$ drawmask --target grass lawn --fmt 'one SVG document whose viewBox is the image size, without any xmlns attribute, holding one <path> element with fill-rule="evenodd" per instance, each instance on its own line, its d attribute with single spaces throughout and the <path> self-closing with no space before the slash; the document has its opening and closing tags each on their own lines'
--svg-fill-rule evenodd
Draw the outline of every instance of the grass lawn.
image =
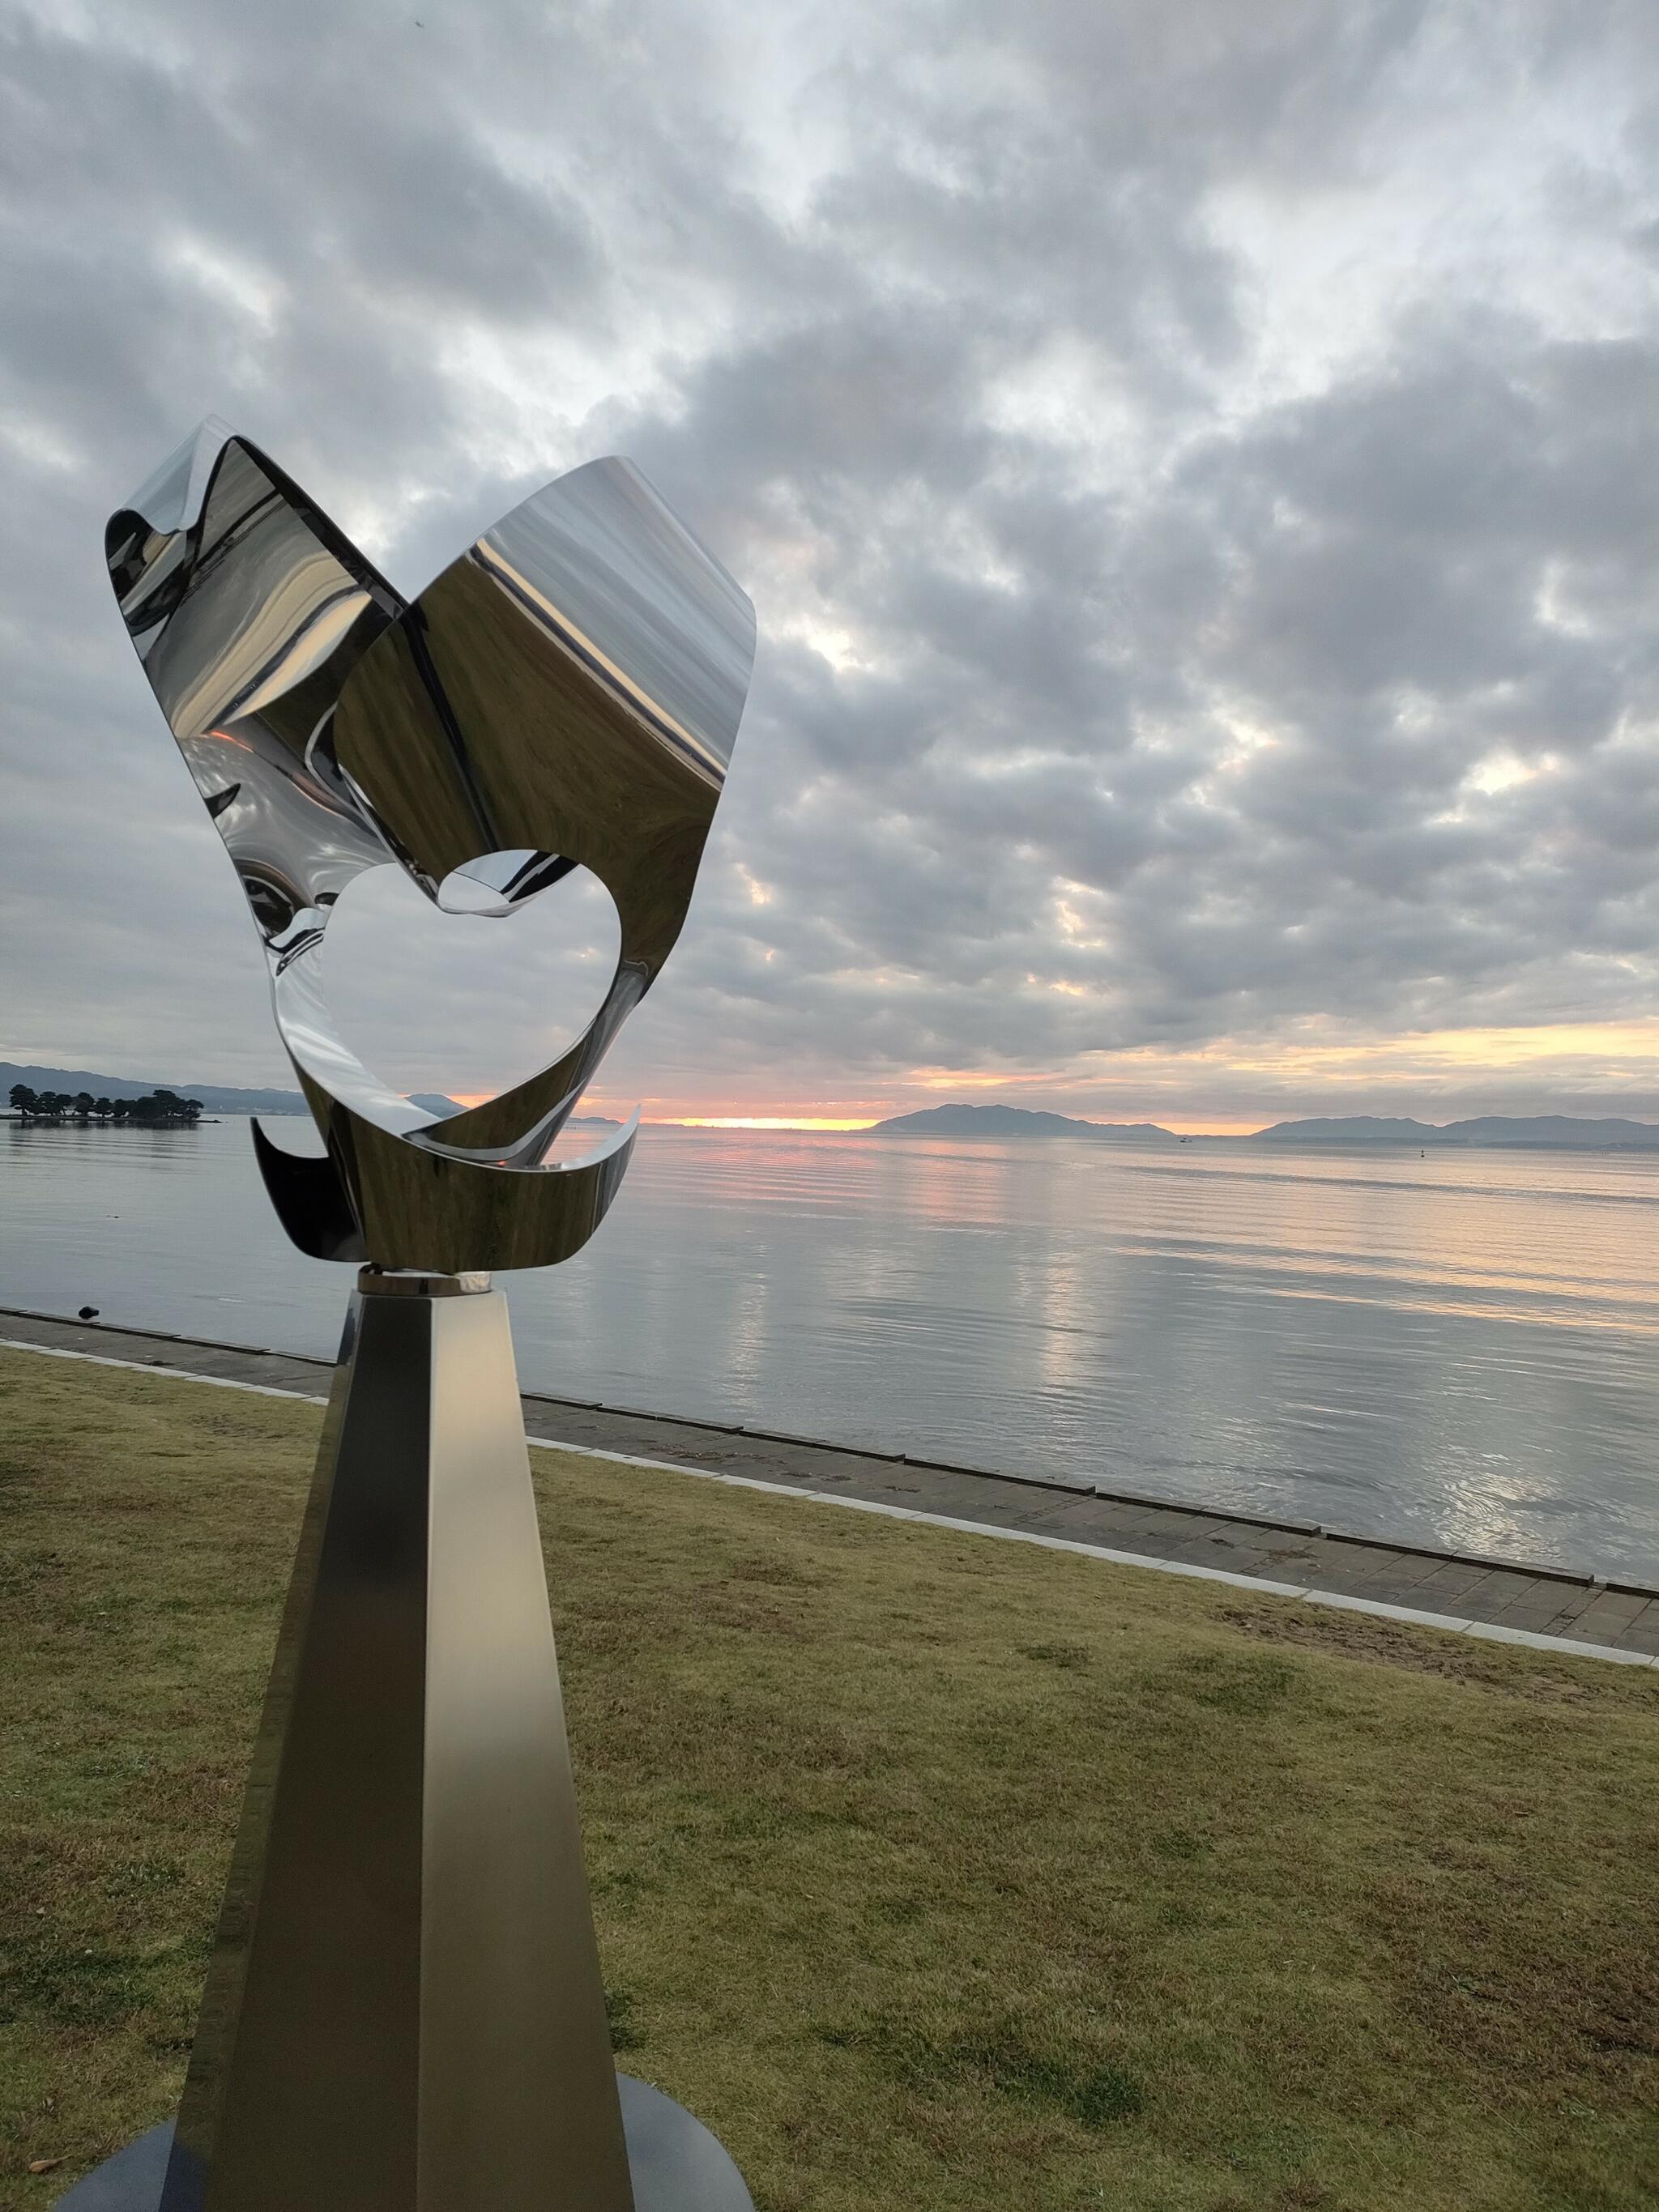
<svg viewBox="0 0 1659 2212">
<path fill-rule="evenodd" d="M 765 2212 L 1060 2212 L 1060 2208 L 1603 2212 L 1655 2203 L 1659 2169 L 1659 1674 L 1492 1645 L 689 1479 L 539 1450 L 534 1455 L 603 1954 L 622 2065 L 666 2088 L 715 2126 Z M 21 1353 L 0 1353 L 0 2207 L 45 2207 L 88 2165 L 168 2112 L 177 2094 L 319 1417 L 310 1407 Z"/>
</svg>

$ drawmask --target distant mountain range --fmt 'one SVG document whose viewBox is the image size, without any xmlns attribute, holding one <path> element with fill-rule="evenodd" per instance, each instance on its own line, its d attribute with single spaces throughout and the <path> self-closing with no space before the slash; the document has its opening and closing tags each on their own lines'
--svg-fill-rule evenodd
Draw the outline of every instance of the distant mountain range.
<svg viewBox="0 0 1659 2212">
<path fill-rule="evenodd" d="M 1481 1116 L 1437 1126 L 1405 1117 L 1315 1117 L 1280 1122 L 1240 1139 L 1206 1140 L 1255 1144 L 1379 1146 L 1462 1146 L 1584 1149 L 1659 1148 L 1659 1125 L 1619 1118 Z M 1188 1140 L 1157 1124 L 1102 1122 L 1006 1105 L 955 1103 L 890 1118 L 860 1133 L 873 1137 L 966 1137 L 994 1139 L 1066 1137 L 1103 1143 L 1171 1147 Z M 39 1091 L 88 1091 L 95 1097 L 134 1098 L 159 1087 L 151 1082 L 75 1070 L 0 1062 L 0 1109 L 15 1083 Z M 299 1091 L 252 1089 L 173 1081 L 165 1086 L 198 1101 L 208 1114 L 296 1115 L 308 1111 Z M 410 1094 L 411 1103 L 440 1117 L 463 1110 L 442 1093 Z M 573 1115 L 570 1127 L 617 1127 L 610 1116 Z"/>
<path fill-rule="evenodd" d="M 862 1133 L 884 1136 L 941 1135 L 998 1139 L 1047 1136 L 1083 1137 L 1096 1141 L 1174 1145 L 1181 1140 L 1172 1133 L 1152 1123 L 1118 1124 L 1090 1121 L 1050 1112 L 1023 1109 L 998 1103 L 981 1106 L 957 1103 L 884 1120 Z"/>
<path fill-rule="evenodd" d="M 130 1098 L 145 1096 L 159 1087 L 170 1088 L 184 1097 L 197 1099 L 207 1113 L 275 1115 L 306 1114 L 309 1109 L 299 1091 L 240 1088 L 173 1081 L 162 1087 L 149 1082 L 82 1071 L 0 1062 L 0 1105 L 7 1100 L 12 1085 L 22 1084 L 34 1090 L 91 1093 L 94 1097 Z M 446 1115 L 462 1110 L 452 1101 L 440 1094 L 411 1094 L 410 1102 L 435 1115 Z"/>
<path fill-rule="evenodd" d="M 1659 1125 L 1618 1118 L 1589 1118 L 1564 1115 L 1524 1116 L 1486 1115 L 1437 1126 L 1407 1118 L 1360 1116 L 1309 1119 L 1279 1123 L 1255 1133 L 1252 1142 L 1464 1146 L 1594 1149 L 1629 1146 L 1659 1147 Z"/>
<path fill-rule="evenodd" d="M 1290 1145 L 1323 1144 L 1360 1146 L 1463 1146 L 1586 1149 L 1659 1148 L 1659 1125 L 1616 1118 L 1595 1119 L 1563 1115 L 1519 1117 L 1488 1115 L 1436 1126 L 1405 1117 L 1320 1117 L 1279 1123 L 1240 1139 L 1210 1140 Z M 874 1136 L 943 1136 L 997 1139 L 1067 1136 L 1098 1142 L 1175 1146 L 1185 1140 L 1158 1124 L 1098 1122 L 999 1104 L 953 1103 L 884 1120 L 863 1133 Z"/>
</svg>

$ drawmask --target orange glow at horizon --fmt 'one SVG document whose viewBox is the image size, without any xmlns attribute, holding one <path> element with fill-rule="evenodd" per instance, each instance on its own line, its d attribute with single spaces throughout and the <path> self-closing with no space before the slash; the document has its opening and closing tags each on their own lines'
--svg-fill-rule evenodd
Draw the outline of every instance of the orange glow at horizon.
<svg viewBox="0 0 1659 2212">
<path fill-rule="evenodd" d="M 1245 1119 L 1224 1115 L 1195 1120 L 1153 1112 L 1133 1118 L 1149 1120 L 1174 1134 L 1184 1136 L 1243 1136 L 1255 1133 L 1272 1120 L 1291 1118 L 1287 1115 L 1256 1114 Z M 1092 1113 L 1079 1118 L 1096 1119 L 1126 1118 Z"/>
<path fill-rule="evenodd" d="M 816 1132 L 859 1131 L 875 1126 L 878 1116 L 848 1117 L 722 1116 L 715 1117 L 666 1117 L 653 1125 L 685 1127 Z"/>
<path fill-rule="evenodd" d="M 1659 1079 L 1659 1018 L 1651 1017 L 1352 1036 L 1337 1024 L 1299 1023 L 1278 1037 L 1225 1036 L 1184 1048 L 1152 1045 L 1085 1052 L 1069 1062 L 1038 1068 L 913 1066 L 893 1077 L 886 1094 L 860 1100 L 855 1112 L 840 1097 L 814 1102 L 840 1111 L 687 1113 L 684 1094 L 647 1096 L 647 1126 L 809 1133 L 857 1132 L 945 1100 L 994 1099 L 1091 1121 L 1152 1121 L 1181 1136 L 1243 1136 L 1281 1120 L 1357 1111 L 1409 1112 L 1432 1121 L 1451 1113 L 1523 1110 L 1504 1103 L 1465 1103 L 1470 1085 L 1483 1076 L 1598 1091 L 1598 1111 L 1650 1111 L 1644 1094 Z M 634 1108 L 634 1096 L 615 1101 L 601 1092 L 585 1100 L 581 1112 L 625 1119 Z M 448 1092 L 464 1109 L 480 1106 L 498 1092 Z M 1224 1102 L 1212 1113 L 1203 1109 L 1206 1095 Z M 1613 1093 L 1630 1098 L 1630 1108 L 1615 1109 Z"/>
</svg>

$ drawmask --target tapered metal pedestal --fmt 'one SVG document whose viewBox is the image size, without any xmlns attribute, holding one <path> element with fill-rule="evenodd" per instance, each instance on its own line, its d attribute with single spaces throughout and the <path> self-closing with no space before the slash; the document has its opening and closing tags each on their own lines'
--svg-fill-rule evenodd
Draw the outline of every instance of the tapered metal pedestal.
<svg viewBox="0 0 1659 2212">
<path fill-rule="evenodd" d="M 619 2098 L 592 1928 L 505 1299 L 482 1279 L 364 1273 L 349 1316 L 174 2139 L 155 2130 L 63 2199 L 79 2212 L 752 2212 L 741 2178 L 714 2139 L 677 2106 L 636 2083 Z"/>
</svg>

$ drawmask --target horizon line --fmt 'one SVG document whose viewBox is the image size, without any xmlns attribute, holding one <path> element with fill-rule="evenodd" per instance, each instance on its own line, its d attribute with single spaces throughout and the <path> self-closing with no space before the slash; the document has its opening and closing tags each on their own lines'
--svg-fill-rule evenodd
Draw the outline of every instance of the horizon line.
<svg viewBox="0 0 1659 2212">
<path fill-rule="evenodd" d="M 1386 1122 L 1414 1123 L 1419 1130 L 1437 1135 L 1466 1123 L 1553 1121 L 1581 1124 L 1621 1121 L 1644 1131 L 1659 1130 L 1659 1121 L 1644 1118 L 1656 1110 L 1645 1102 L 1598 1102 L 1595 1111 L 1555 1106 L 1527 1111 L 1464 1111 L 1443 1122 L 1428 1120 L 1419 1112 L 1393 1110 L 1338 1113 L 1314 1110 L 1258 1109 L 1251 1118 L 1224 1113 L 1202 1120 L 1179 1110 L 1165 1121 L 1154 1119 L 1156 1107 L 1119 1118 L 1050 1106 L 947 1097 L 933 1104 L 890 1106 L 884 1112 L 668 1112 L 642 1117 L 645 1126 L 788 1133 L 860 1133 L 884 1125 L 957 1109 L 976 1115 L 989 1111 L 1030 1116 L 1050 1115 L 1084 1128 L 1123 1130 L 1139 1127 L 1170 1137 L 1225 1140 L 1259 1135 L 1291 1123 L 1323 1122 L 1334 1125 Z M 299 1101 L 302 1094 L 279 1084 L 193 1082 L 187 1089 L 274 1095 Z M 465 1111 L 497 1095 L 494 1091 L 448 1091 L 435 1085 L 413 1095 L 445 1097 Z M 0 1063 L 61 1077 L 94 1075 L 92 1069 L 55 1067 L 36 1060 Z M 572 1119 L 626 1119 L 602 1100 L 588 1100 Z M 141 1089 L 148 1079 L 104 1074 L 98 1080 Z"/>
</svg>

